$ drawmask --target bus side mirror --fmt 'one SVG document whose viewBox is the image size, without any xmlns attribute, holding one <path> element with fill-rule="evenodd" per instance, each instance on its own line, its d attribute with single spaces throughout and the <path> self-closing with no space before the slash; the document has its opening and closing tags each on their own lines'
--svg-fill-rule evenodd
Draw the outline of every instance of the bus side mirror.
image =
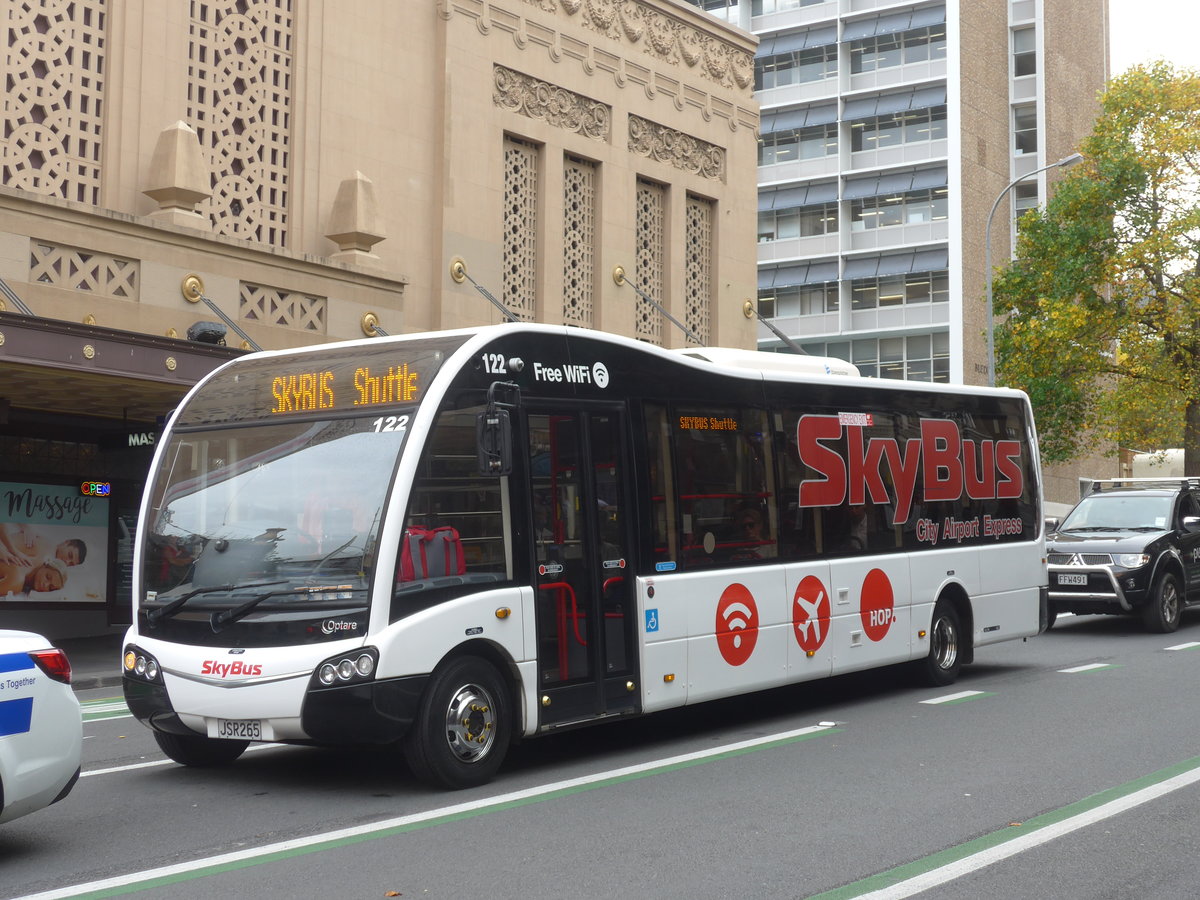
<svg viewBox="0 0 1200 900">
<path fill-rule="evenodd" d="M 492 409 L 476 415 L 477 458 L 479 473 L 486 475 L 509 475 L 512 468 L 512 435 L 509 410 L 504 409 Z"/>
</svg>

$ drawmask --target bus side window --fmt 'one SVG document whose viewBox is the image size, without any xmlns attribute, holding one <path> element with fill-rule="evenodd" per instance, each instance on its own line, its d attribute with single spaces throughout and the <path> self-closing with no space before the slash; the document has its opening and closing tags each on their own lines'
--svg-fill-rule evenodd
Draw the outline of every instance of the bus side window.
<svg viewBox="0 0 1200 900">
<path fill-rule="evenodd" d="M 684 565 L 690 567 L 744 563 L 773 558 L 777 553 L 773 454 L 765 411 L 753 408 L 679 405 L 671 410 L 677 466 L 677 497 L 680 511 Z"/>
<path fill-rule="evenodd" d="M 476 415 L 483 407 L 442 410 L 426 442 L 414 481 L 404 522 L 405 546 L 397 554 L 396 588 L 391 615 L 392 620 L 429 604 L 429 590 L 438 589 L 437 599 L 454 597 L 453 588 L 512 579 L 512 553 L 510 537 L 505 528 L 503 481 L 508 477 L 479 474 L 476 457 Z M 420 550 L 437 555 L 437 560 L 420 562 Z"/>
</svg>

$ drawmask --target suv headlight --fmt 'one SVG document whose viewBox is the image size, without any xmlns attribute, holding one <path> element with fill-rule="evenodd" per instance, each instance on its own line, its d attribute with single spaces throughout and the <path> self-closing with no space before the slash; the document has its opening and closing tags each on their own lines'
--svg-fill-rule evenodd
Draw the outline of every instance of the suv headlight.
<svg viewBox="0 0 1200 900">
<path fill-rule="evenodd" d="M 1149 554 L 1142 553 L 1140 554 L 1116 554 L 1112 557 L 1117 566 L 1130 569 L 1137 568 L 1147 565 L 1151 559 Z"/>
</svg>

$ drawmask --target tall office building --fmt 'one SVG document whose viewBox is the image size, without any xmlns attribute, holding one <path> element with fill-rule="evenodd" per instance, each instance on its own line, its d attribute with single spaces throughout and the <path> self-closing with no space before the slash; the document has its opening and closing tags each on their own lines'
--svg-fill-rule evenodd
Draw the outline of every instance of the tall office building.
<svg viewBox="0 0 1200 900">
<path fill-rule="evenodd" d="M 1045 200 L 1055 181 L 1056 162 L 1071 155 L 1091 129 L 1107 74 L 1107 0 L 693 0 L 694 4 L 759 36 L 754 82 L 761 110 L 758 174 L 758 310 L 775 328 L 810 352 L 848 359 L 866 374 L 886 378 L 985 384 L 988 379 L 986 253 L 998 264 L 1010 255 L 1017 216 Z M 763 324 L 758 335 L 760 349 L 782 348 L 785 342 Z"/>
</svg>

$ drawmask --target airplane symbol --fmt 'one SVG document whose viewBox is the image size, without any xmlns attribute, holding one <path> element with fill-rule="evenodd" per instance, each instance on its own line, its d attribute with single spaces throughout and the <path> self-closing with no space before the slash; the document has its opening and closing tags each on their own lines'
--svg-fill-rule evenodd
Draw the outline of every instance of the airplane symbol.
<svg viewBox="0 0 1200 900">
<path fill-rule="evenodd" d="M 819 608 L 824 597 L 824 592 L 820 591 L 816 599 L 812 601 L 806 601 L 803 596 L 797 596 L 796 601 L 804 612 L 807 620 L 797 624 L 797 629 L 803 633 L 803 644 L 815 643 L 819 644 L 822 639 L 820 632 Z M 809 631 L 810 626 L 814 629 L 815 635 L 810 638 Z"/>
</svg>

